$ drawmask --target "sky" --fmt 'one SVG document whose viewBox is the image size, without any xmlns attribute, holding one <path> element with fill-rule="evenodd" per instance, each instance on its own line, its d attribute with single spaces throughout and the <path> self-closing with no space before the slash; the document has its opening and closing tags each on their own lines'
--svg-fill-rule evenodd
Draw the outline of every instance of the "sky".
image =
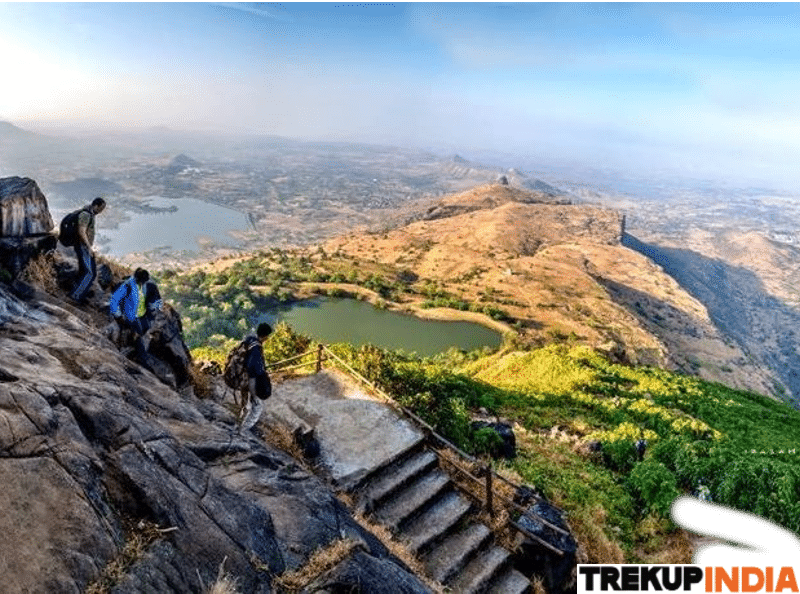
<svg viewBox="0 0 800 594">
<path fill-rule="evenodd" d="M 7 87 L 0 95 L 0 118 L 19 125 L 74 124 L 94 129 L 163 126 L 176 129 L 212 130 L 393 144 L 465 152 L 483 150 L 638 168 L 676 168 L 688 174 L 784 178 L 800 185 L 800 172 L 795 172 L 800 145 L 800 4 L 564 3 L 446 3 L 376 4 L 338 3 L 0 3 L 0 59 Z"/>
</svg>

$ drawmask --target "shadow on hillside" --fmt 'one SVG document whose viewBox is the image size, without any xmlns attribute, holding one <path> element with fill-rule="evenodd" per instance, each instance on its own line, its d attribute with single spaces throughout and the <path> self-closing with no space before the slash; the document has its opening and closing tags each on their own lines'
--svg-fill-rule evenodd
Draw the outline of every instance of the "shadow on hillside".
<svg viewBox="0 0 800 594">
<path fill-rule="evenodd" d="M 758 362 L 772 369 L 797 398 L 800 393 L 800 355 L 796 348 L 798 344 L 795 328 L 800 327 L 800 313 L 767 292 L 761 280 L 751 271 L 687 249 L 669 248 L 645 243 L 628 234 L 623 234 L 622 245 L 641 253 L 657 264 L 689 293 L 705 306 L 712 320 L 722 333 L 736 342 L 746 354 L 751 356 Z"/>
<path fill-rule="evenodd" d="M 648 293 L 619 282 L 600 276 L 594 276 L 595 280 L 604 287 L 613 302 L 623 307 L 636 317 L 644 328 L 651 334 L 658 337 L 677 332 L 694 337 L 702 336 L 703 330 L 694 318 L 687 317 L 686 313 L 676 308 L 671 304 Z M 654 349 L 645 349 L 632 345 L 636 352 L 635 358 L 630 361 L 635 364 L 658 366 L 663 364 L 662 354 Z M 679 365 L 679 369 L 684 372 L 692 373 L 696 370 L 681 353 L 673 353 L 672 361 Z"/>
</svg>

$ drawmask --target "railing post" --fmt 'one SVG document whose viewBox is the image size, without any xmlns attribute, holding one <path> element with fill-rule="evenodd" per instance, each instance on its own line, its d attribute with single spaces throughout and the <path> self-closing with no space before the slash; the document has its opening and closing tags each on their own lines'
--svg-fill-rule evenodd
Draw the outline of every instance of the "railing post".
<svg viewBox="0 0 800 594">
<path fill-rule="evenodd" d="M 321 371 L 322 365 L 323 349 L 323 345 L 319 343 L 317 350 L 316 373 L 318 373 Z"/>
<path fill-rule="evenodd" d="M 492 477 L 492 473 L 491 468 L 487 465 L 484 470 L 485 470 L 486 482 L 486 503 L 488 512 L 490 517 L 494 519 L 493 498 Z"/>
</svg>

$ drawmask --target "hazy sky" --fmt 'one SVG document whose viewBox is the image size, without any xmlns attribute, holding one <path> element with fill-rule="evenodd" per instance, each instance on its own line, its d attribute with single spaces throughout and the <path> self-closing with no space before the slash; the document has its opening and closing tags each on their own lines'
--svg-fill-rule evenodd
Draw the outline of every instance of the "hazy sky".
<svg viewBox="0 0 800 594">
<path fill-rule="evenodd" d="M 794 171 L 800 151 L 800 8 L 798 4 L 640 4 L 566 3 L 458 4 L 148 3 L 142 4 L 0 3 L 0 53 L 5 87 L 0 95 L 0 117 L 22 126 L 39 122 L 77 122 L 95 127 L 166 126 L 173 128 L 245 131 L 301 137 L 347 139 L 431 147 L 505 150 L 512 153 L 554 156 L 601 163 L 660 165 L 723 175 L 764 174 L 800 179 Z"/>
</svg>

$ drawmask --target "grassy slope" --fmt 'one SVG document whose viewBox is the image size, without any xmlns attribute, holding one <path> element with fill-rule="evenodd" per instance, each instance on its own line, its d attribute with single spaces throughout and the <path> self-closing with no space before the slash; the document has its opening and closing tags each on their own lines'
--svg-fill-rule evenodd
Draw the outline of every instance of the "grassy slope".
<svg viewBox="0 0 800 594">
<path fill-rule="evenodd" d="M 674 549 L 680 537 L 665 520 L 670 503 L 679 492 L 693 492 L 747 511 L 754 511 L 797 531 L 800 527 L 800 459 L 795 451 L 800 412 L 761 396 L 661 370 L 613 365 L 585 348 L 552 346 L 529 352 L 514 352 L 486 357 L 462 366 L 460 371 L 494 388 L 498 414 L 515 420 L 522 426 L 521 454 L 510 466 L 525 481 L 536 485 L 572 514 L 572 523 L 595 561 L 619 560 L 616 546 L 620 546 L 628 560 L 651 557 L 663 561 L 666 547 Z M 632 443 L 645 437 L 649 446 L 641 461 Z M 595 440 L 603 443 L 603 454 L 588 453 L 586 444 Z"/>
<path fill-rule="evenodd" d="M 437 413 L 428 419 L 456 442 L 469 448 L 468 413 L 481 405 L 517 423 L 519 457 L 500 468 L 539 488 L 570 514 L 569 519 L 591 562 L 650 560 L 658 562 L 687 562 L 692 551 L 686 535 L 672 529 L 667 518 L 669 504 L 679 492 L 703 493 L 720 502 L 759 513 L 796 531 L 800 530 L 800 458 L 793 452 L 800 413 L 767 398 L 657 369 L 614 365 L 586 347 L 555 345 L 534 349 L 518 341 L 509 342 L 505 351 L 487 356 L 454 356 L 424 363 L 376 353 L 354 357 L 351 362 L 424 416 L 434 403 Z M 165 296 L 176 304 L 184 317 L 189 345 L 229 348 L 243 333 L 266 302 L 282 301 L 297 292 L 302 283 L 317 283 L 322 291 L 341 282 L 355 283 L 393 302 L 437 298 L 452 308 L 465 305 L 427 282 L 403 278 L 390 267 L 373 264 L 356 267 L 351 260 L 327 257 L 321 261 L 274 250 L 220 272 L 166 275 L 162 284 Z M 282 330 L 271 341 L 276 361 L 309 344 Z M 638 458 L 633 443 L 645 438 L 649 445 L 642 461 Z M 586 445 L 594 441 L 603 443 L 602 453 L 591 453 Z M 480 305 L 498 306 L 489 299 Z"/>
</svg>

